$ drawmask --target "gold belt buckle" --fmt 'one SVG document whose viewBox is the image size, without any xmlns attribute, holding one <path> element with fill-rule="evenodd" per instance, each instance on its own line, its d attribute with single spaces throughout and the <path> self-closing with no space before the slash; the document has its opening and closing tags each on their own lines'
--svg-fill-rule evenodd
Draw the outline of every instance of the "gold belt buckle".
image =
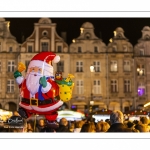
<svg viewBox="0 0 150 150">
<path fill-rule="evenodd" d="M 33 106 L 38 106 L 38 99 L 34 98 L 30 98 L 30 105 Z M 33 104 L 34 103 L 36 104 Z"/>
</svg>

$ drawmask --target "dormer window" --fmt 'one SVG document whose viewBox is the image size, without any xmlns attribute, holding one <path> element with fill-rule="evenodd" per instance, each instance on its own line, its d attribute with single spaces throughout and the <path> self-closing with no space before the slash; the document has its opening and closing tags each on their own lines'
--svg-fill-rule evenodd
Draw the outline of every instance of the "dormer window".
<svg viewBox="0 0 150 150">
<path fill-rule="evenodd" d="M 123 36 L 120 34 L 118 34 L 117 37 L 120 38 Z"/>
<path fill-rule="evenodd" d="M 42 34 L 43 36 L 47 36 L 48 34 L 48 32 L 47 31 L 43 31 Z"/>
<path fill-rule="evenodd" d="M 90 39 L 91 36 L 90 33 L 86 33 L 85 36 L 86 39 Z"/>
<path fill-rule="evenodd" d="M 143 56 L 144 54 L 144 49 L 140 49 L 139 54 L 140 52 L 140 56 Z"/>
<path fill-rule="evenodd" d="M 123 45 L 123 51 L 126 52 L 127 52 L 127 45 Z"/>
<path fill-rule="evenodd" d="M 117 50 L 117 46 L 115 45 L 113 45 L 112 50 L 114 52 L 118 51 Z"/>
<path fill-rule="evenodd" d="M 58 46 L 57 49 L 60 54 L 62 51 L 62 46 Z"/>
<path fill-rule="evenodd" d="M 98 47 L 96 45 L 94 48 L 94 52 L 97 53 L 98 53 Z"/>
<path fill-rule="evenodd" d="M 147 35 L 143 38 L 146 40 L 149 40 L 150 39 L 149 35 Z"/>
<path fill-rule="evenodd" d="M 12 47 L 9 47 L 9 52 L 12 52 Z"/>
</svg>

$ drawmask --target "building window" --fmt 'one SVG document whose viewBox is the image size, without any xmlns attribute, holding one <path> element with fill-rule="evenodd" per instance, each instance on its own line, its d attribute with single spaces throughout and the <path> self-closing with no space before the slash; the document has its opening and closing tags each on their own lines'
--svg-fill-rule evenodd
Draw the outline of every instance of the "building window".
<svg viewBox="0 0 150 150">
<path fill-rule="evenodd" d="M 78 61 L 77 63 L 76 61 L 76 72 L 83 72 L 83 62 L 82 61 Z"/>
<path fill-rule="evenodd" d="M 124 60 L 124 67 L 123 65 L 124 71 L 131 71 L 130 61 L 128 60 Z"/>
<path fill-rule="evenodd" d="M 14 80 L 10 79 L 11 80 L 7 80 L 7 92 L 9 93 L 13 93 L 14 92 L 14 88 L 15 84 L 14 85 Z"/>
<path fill-rule="evenodd" d="M 9 52 L 12 52 L 13 48 L 11 47 L 9 47 Z"/>
<path fill-rule="evenodd" d="M 94 52 L 97 53 L 98 53 L 98 47 L 96 45 L 94 48 Z"/>
<path fill-rule="evenodd" d="M 131 87 L 130 80 L 124 80 L 124 92 L 130 92 L 131 91 Z"/>
<path fill-rule="evenodd" d="M 43 36 L 47 36 L 48 34 L 48 32 L 47 31 L 43 31 L 42 34 Z"/>
<path fill-rule="evenodd" d="M 26 70 L 25 69 L 26 73 L 30 62 L 30 60 L 26 60 L 25 62 Z"/>
<path fill-rule="evenodd" d="M 82 48 L 80 47 L 78 47 L 78 53 L 81 53 L 82 52 Z"/>
<path fill-rule="evenodd" d="M 118 51 L 117 50 L 117 46 L 115 45 L 113 45 L 112 50 L 114 52 Z"/>
<path fill-rule="evenodd" d="M 28 52 L 32 52 L 32 46 L 30 44 L 28 47 Z"/>
<path fill-rule="evenodd" d="M 11 61 L 8 61 L 8 72 L 14 72 L 15 70 L 15 62 L 13 60 L 9 60 Z"/>
<path fill-rule="evenodd" d="M 95 61 L 93 62 L 94 66 L 94 71 L 96 72 L 100 72 L 100 62 L 99 61 Z"/>
<path fill-rule="evenodd" d="M 126 106 L 125 108 L 124 106 L 124 112 L 126 112 L 130 110 L 130 108 Z"/>
<path fill-rule="evenodd" d="M 62 51 L 62 46 L 58 46 L 57 49 L 57 50 L 60 54 Z"/>
<path fill-rule="evenodd" d="M 77 90 L 77 94 L 84 94 L 83 81 L 82 80 L 78 80 L 76 86 Z"/>
<path fill-rule="evenodd" d="M 118 85 L 117 80 L 111 80 L 111 92 L 118 92 Z"/>
<path fill-rule="evenodd" d="M 146 89 L 145 91 L 145 87 L 143 83 L 140 83 L 138 87 L 138 96 L 142 96 L 145 95 Z"/>
<path fill-rule="evenodd" d="M 128 51 L 127 46 L 128 45 L 123 45 L 123 51 L 126 52 Z"/>
<path fill-rule="evenodd" d="M 111 61 L 111 63 L 110 70 L 116 72 L 117 70 L 117 61 Z"/>
<path fill-rule="evenodd" d="M 48 51 L 48 42 L 42 42 L 41 47 L 42 45 L 42 51 Z"/>
<path fill-rule="evenodd" d="M 140 49 L 140 56 L 144 56 L 144 49 Z"/>
<path fill-rule="evenodd" d="M 64 72 L 64 61 L 61 61 L 57 63 L 57 71 L 60 72 Z"/>
<path fill-rule="evenodd" d="M 101 87 L 100 80 L 94 80 L 93 87 L 93 94 L 101 94 Z"/>
</svg>

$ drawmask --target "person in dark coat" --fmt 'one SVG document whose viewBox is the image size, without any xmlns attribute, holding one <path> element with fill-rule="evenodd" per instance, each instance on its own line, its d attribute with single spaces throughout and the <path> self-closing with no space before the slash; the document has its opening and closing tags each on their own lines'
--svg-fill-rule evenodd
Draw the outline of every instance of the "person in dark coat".
<svg viewBox="0 0 150 150">
<path fill-rule="evenodd" d="M 128 128 L 123 124 L 124 118 L 123 113 L 122 112 L 118 110 L 119 111 L 113 111 L 110 115 L 110 119 L 111 125 L 107 132 L 137 132 L 139 131 L 134 129 Z"/>
<path fill-rule="evenodd" d="M 56 132 L 70 132 L 68 126 L 68 122 L 66 118 L 61 118 L 60 120 L 58 130 L 57 128 Z"/>
</svg>

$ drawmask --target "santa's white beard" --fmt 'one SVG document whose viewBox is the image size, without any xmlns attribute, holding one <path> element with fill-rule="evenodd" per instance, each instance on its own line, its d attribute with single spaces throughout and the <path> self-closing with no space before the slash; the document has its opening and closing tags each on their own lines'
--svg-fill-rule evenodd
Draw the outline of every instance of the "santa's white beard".
<svg viewBox="0 0 150 150">
<path fill-rule="evenodd" d="M 38 92 L 38 91 L 40 84 L 39 83 L 39 79 L 43 76 L 40 75 L 34 76 L 34 74 L 30 74 L 32 73 L 28 74 L 27 78 L 26 79 L 26 84 L 27 88 L 33 96 L 34 95 Z"/>
</svg>

